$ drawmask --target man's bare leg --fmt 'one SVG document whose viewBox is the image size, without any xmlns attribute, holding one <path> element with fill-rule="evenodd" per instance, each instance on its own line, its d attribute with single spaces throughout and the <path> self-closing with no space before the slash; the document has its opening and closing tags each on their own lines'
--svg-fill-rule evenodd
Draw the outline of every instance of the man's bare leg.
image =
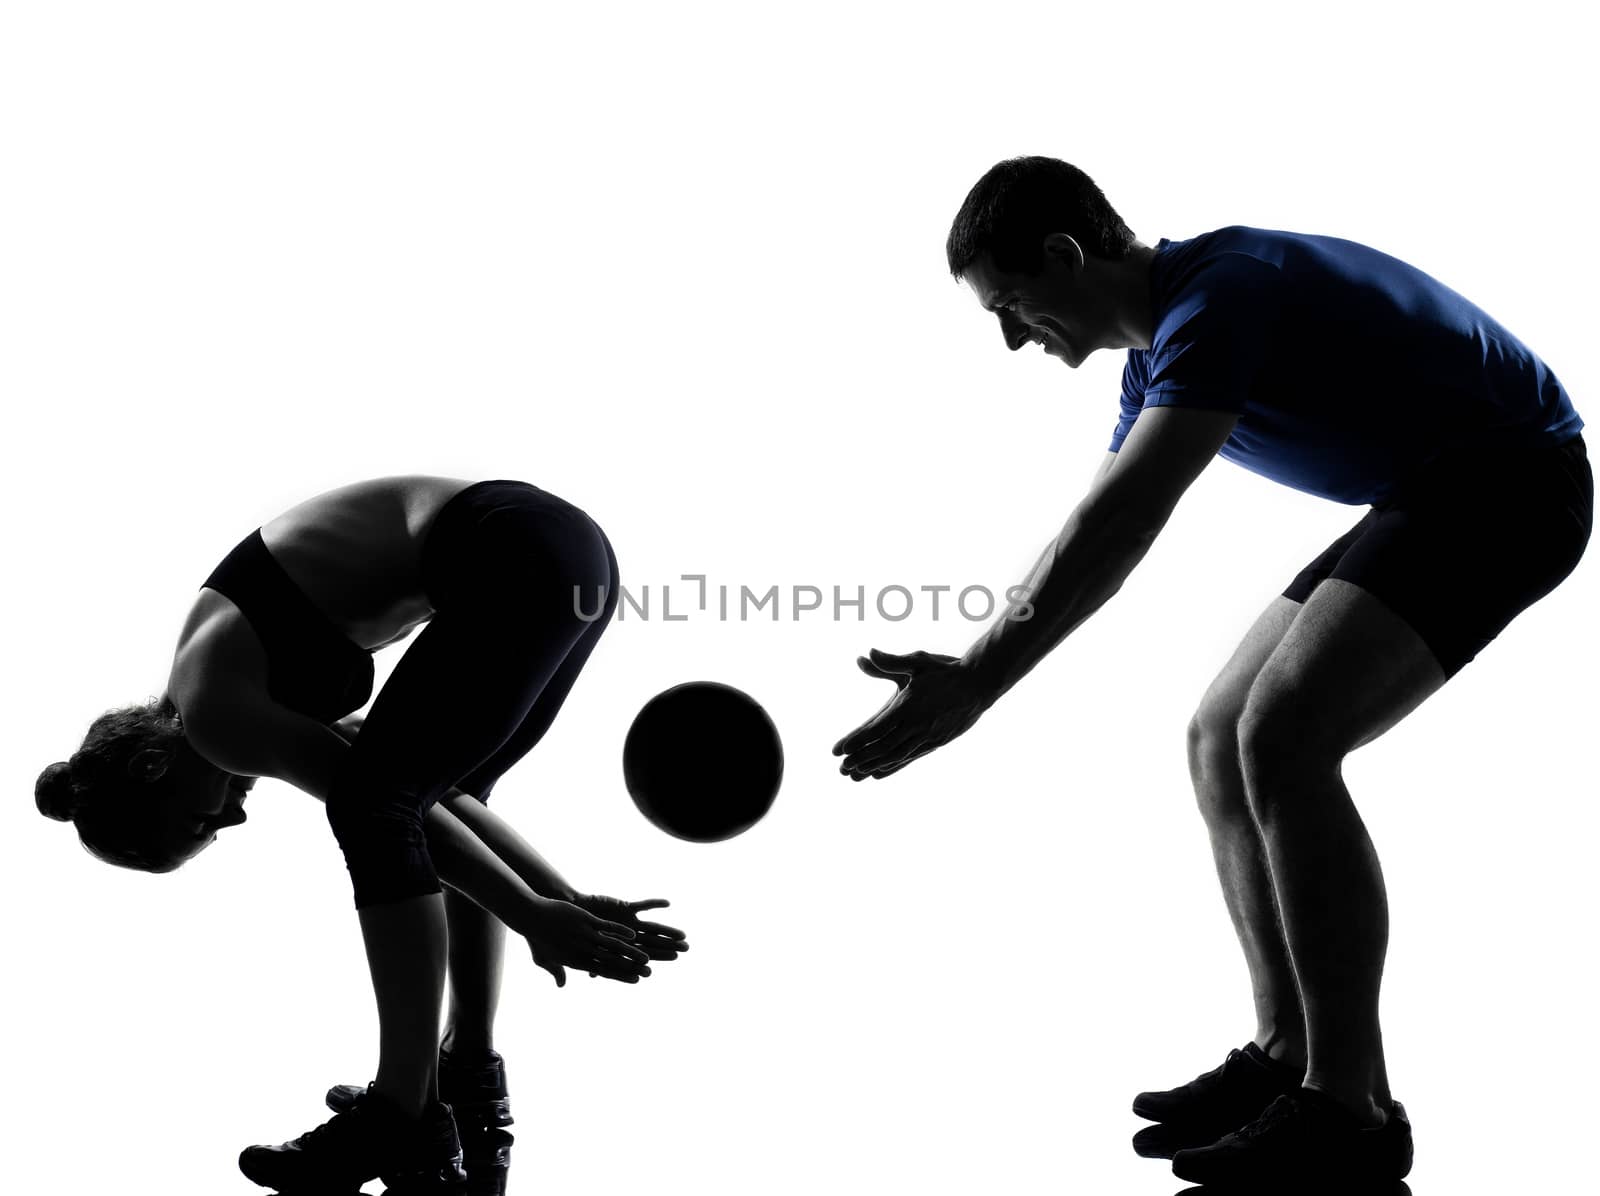
<svg viewBox="0 0 1600 1196">
<path fill-rule="evenodd" d="M 1370 594 L 1350 583 L 1328 579 L 1314 591 L 1254 681 L 1239 727 L 1239 743 L 1248 800 L 1261 830 L 1306 1021 L 1308 1060 L 1306 1085 L 1336 1099 L 1367 1124 L 1382 1123 L 1390 1099 L 1379 1020 L 1379 994 L 1388 933 L 1386 893 L 1376 851 L 1342 781 L 1341 762 L 1351 750 L 1383 733 L 1444 684 L 1445 675 L 1430 650 L 1411 627 Z"/>
<path fill-rule="evenodd" d="M 1280 595 L 1263 612 L 1206 693 L 1189 727 L 1188 752 L 1193 787 L 1207 828 L 1225 903 L 1245 956 L 1252 987 L 1256 1020 L 1255 1044 L 1271 1058 L 1303 1072 L 1307 1064 L 1306 1034 L 1297 982 L 1279 920 L 1275 894 L 1262 836 L 1248 802 L 1238 746 L 1238 726 L 1255 678 L 1289 630 L 1302 606 Z"/>
</svg>

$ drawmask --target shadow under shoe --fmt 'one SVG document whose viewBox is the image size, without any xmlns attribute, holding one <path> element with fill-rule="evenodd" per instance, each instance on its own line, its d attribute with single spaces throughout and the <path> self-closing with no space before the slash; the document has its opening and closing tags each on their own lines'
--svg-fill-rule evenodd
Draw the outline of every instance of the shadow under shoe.
<svg viewBox="0 0 1600 1196">
<path fill-rule="evenodd" d="M 462 1148 L 449 1107 L 436 1102 L 418 1119 L 411 1119 L 385 1098 L 370 1089 L 327 1122 L 293 1140 L 274 1146 L 249 1146 L 240 1154 L 239 1167 L 245 1176 L 260 1185 L 295 1194 L 354 1193 L 370 1179 L 381 1179 L 392 1196 L 460 1196 L 466 1185 Z"/>
<path fill-rule="evenodd" d="M 1293 1196 L 1412 1196 L 1410 1186 L 1402 1180 L 1387 1184 L 1362 1181 L 1356 1183 L 1329 1181 L 1322 1186 L 1299 1184 L 1293 1191 Z M 1279 1182 L 1253 1185 L 1213 1184 L 1183 1188 L 1175 1196 L 1285 1196 L 1285 1190 Z"/>
<path fill-rule="evenodd" d="M 1252 1119 L 1249 1115 L 1234 1125 L 1219 1128 L 1218 1123 L 1201 1124 L 1191 1123 L 1160 1123 L 1143 1128 L 1132 1137 L 1132 1145 L 1136 1154 L 1144 1158 L 1171 1160 L 1178 1151 L 1208 1146 Z"/>
<path fill-rule="evenodd" d="M 1319 1092 L 1304 1090 L 1274 1100 L 1253 1122 L 1206 1147 L 1178 1152 L 1173 1158 L 1173 1173 L 1188 1181 L 1246 1191 L 1266 1187 L 1281 1191 L 1373 1191 L 1392 1186 L 1409 1173 L 1413 1159 L 1412 1130 L 1403 1105 L 1392 1102 L 1384 1125 L 1367 1129 L 1337 1103 Z"/>
</svg>

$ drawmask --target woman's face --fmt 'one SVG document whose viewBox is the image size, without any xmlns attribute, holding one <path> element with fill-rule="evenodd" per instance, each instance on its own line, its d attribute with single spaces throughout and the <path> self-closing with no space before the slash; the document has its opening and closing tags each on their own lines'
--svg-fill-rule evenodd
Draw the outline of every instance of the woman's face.
<svg viewBox="0 0 1600 1196">
<path fill-rule="evenodd" d="M 213 842 L 221 829 L 242 824 L 247 816 L 241 804 L 257 778 L 236 776 L 219 769 L 183 742 L 172 765 L 175 784 L 170 797 L 163 804 L 161 813 L 176 859 L 185 860 L 191 858 Z"/>
</svg>

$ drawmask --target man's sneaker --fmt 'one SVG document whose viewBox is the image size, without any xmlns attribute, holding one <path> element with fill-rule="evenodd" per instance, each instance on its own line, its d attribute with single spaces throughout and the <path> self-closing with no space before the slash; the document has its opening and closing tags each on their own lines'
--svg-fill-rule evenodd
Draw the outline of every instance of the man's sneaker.
<svg viewBox="0 0 1600 1196">
<path fill-rule="evenodd" d="M 1252 1042 L 1231 1052 L 1220 1066 L 1173 1090 L 1140 1093 L 1133 1102 L 1134 1114 L 1161 1123 L 1141 1130 L 1133 1139 L 1134 1150 L 1143 1157 L 1170 1158 L 1179 1150 L 1206 1145 L 1247 1124 L 1277 1097 L 1300 1089 L 1301 1071 L 1271 1059 Z"/>
<path fill-rule="evenodd" d="M 1236 1109 L 1240 1116 L 1224 1130 L 1237 1129 L 1263 1110 L 1276 1097 L 1299 1091 L 1304 1072 L 1273 1060 L 1253 1042 L 1231 1052 L 1220 1066 L 1175 1089 L 1140 1093 L 1134 1100 L 1132 1108 L 1135 1114 L 1148 1120 L 1166 1122 L 1226 1119 Z"/>
<path fill-rule="evenodd" d="M 436 1102 L 417 1121 L 407 1117 L 387 1099 L 370 1090 L 359 1092 L 353 1103 L 326 1123 L 293 1140 L 277 1146 L 249 1146 L 240 1154 L 239 1169 L 255 1183 L 283 1191 L 307 1190 L 356 1192 L 367 1181 L 380 1177 L 390 1192 L 410 1196 L 454 1195 L 465 1190 L 462 1149 L 449 1106 Z"/>
<path fill-rule="evenodd" d="M 440 1099 L 451 1106 L 462 1128 L 501 1129 L 512 1124 L 503 1058 L 494 1050 L 470 1057 L 458 1057 L 441 1049 L 438 1080 Z M 325 1100 L 329 1108 L 337 1112 L 350 1108 L 366 1089 L 351 1085 L 336 1085 L 328 1090 Z"/>
<path fill-rule="evenodd" d="M 1243 1187 L 1294 1185 L 1299 1189 L 1332 1186 L 1393 1184 L 1408 1175 L 1413 1159 L 1412 1130 L 1402 1104 L 1393 1101 L 1383 1126 L 1364 1129 L 1351 1113 L 1320 1092 L 1305 1090 L 1277 1098 L 1251 1123 L 1206 1147 L 1179 1151 L 1173 1158 L 1173 1171 L 1180 1178 L 1201 1184 Z"/>
</svg>

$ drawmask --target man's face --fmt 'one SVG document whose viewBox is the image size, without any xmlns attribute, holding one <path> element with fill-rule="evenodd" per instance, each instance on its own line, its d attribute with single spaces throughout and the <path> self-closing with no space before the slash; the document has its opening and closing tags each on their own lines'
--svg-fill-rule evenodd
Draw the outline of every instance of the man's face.
<svg viewBox="0 0 1600 1196">
<path fill-rule="evenodd" d="M 1093 271 L 1086 269 L 1083 255 L 1071 238 L 1058 234 L 1049 239 L 1040 270 L 1033 274 L 1010 272 L 999 269 L 989 254 L 981 254 L 962 275 L 984 308 L 997 316 L 1007 347 L 1015 351 L 1029 344 L 1039 344 L 1046 353 L 1075 368 L 1094 350 L 1102 346 L 1105 314 L 1095 292 Z"/>
</svg>

